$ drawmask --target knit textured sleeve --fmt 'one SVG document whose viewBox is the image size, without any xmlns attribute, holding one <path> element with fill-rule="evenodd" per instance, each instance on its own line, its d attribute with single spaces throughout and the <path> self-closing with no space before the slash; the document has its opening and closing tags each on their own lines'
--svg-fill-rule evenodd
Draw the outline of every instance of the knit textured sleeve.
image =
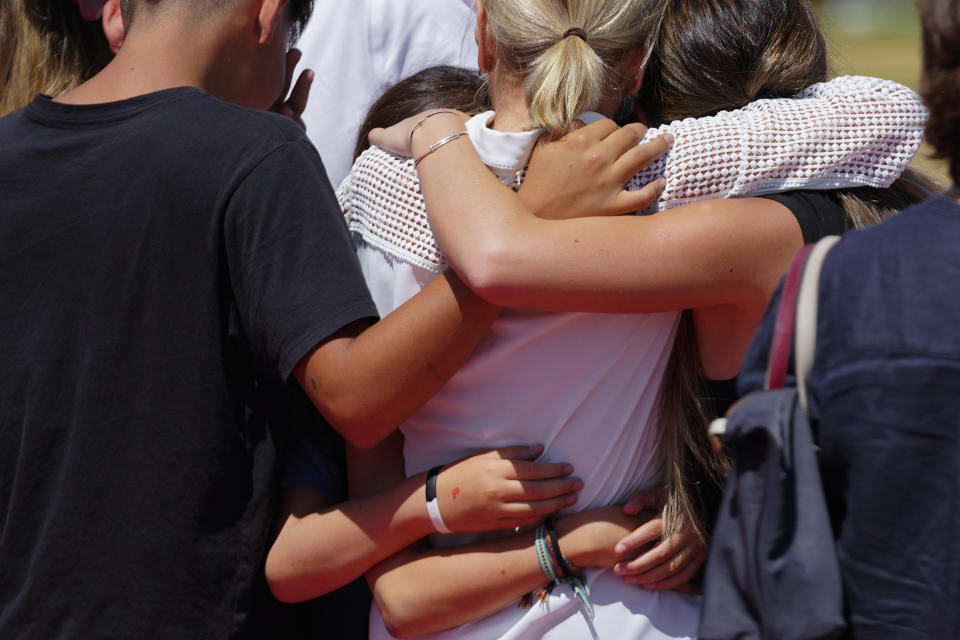
<svg viewBox="0 0 960 640">
<path fill-rule="evenodd" d="M 670 132 L 676 137 L 672 149 L 634 177 L 626 187 L 635 190 L 661 175 L 668 183 L 653 211 L 663 210 L 701 199 L 757 195 L 797 189 L 830 189 L 863 186 L 887 187 L 900 176 L 920 147 L 927 113 L 918 95 L 904 86 L 882 79 L 847 76 L 811 86 L 793 98 L 761 100 L 737 110 L 706 117 L 679 121 L 647 131 L 646 140 Z M 414 162 L 372 146 L 360 156 L 336 193 L 350 229 L 361 240 L 398 259 L 437 273 L 446 265 L 429 225 Z M 494 172 L 506 185 L 517 188 L 523 173 Z"/>
<path fill-rule="evenodd" d="M 662 210 L 705 198 L 748 196 L 797 189 L 831 189 L 861 186 L 886 187 L 901 175 L 920 147 L 928 114 L 919 96 L 910 89 L 885 79 L 846 76 L 811 86 L 793 98 L 759 100 L 737 110 L 701 118 L 678 121 L 648 131 L 645 141 L 670 132 L 676 138 L 672 149 L 632 179 L 626 188 L 637 189 L 659 176 L 666 176 L 667 184 L 654 210 Z"/>
</svg>

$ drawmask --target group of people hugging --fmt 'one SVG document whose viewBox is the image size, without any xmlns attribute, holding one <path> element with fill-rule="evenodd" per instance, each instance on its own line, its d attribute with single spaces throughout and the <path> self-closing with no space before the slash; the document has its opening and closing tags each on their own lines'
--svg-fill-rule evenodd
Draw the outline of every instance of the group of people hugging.
<svg viewBox="0 0 960 640">
<path fill-rule="evenodd" d="M 353 149 L 353 167 L 342 177 L 326 162 L 324 136 L 344 126 L 310 114 L 310 83 L 335 96 L 338 59 L 314 59 L 309 43 L 337 41 L 323 14 L 351 12 L 374 51 L 394 23 L 360 27 L 406 3 L 317 3 L 306 0 L 14 0 L 0 9 L 0 168 L 0 349 L 5 361 L 0 388 L 0 637 L 259 637 L 654 640 L 698 637 L 704 567 L 730 461 L 707 431 L 744 393 L 762 387 L 778 284 L 799 249 L 826 236 L 848 234 L 827 261 L 810 411 L 835 537 L 847 594 L 847 631 L 858 637 L 949 637 L 960 630 L 960 550 L 956 541 L 958 422 L 948 403 L 960 384 L 960 308 L 945 289 L 960 269 L 949 245 L 960 233 L 956 194 L 908 167 L 925 137 L 957 173 L 960 7 L 950 0 L 923 0 L 925 99 L 891 80 L 829 75 L 824 35 L 808 0 L 487 0 L 422 2 L 458 5 L 475 40 L 476 68 L 435 64 L 389 83 L 338 146 Z M 303 32 L 304 60 L 317 66 L 291 83 L 300 53 L 289 48 Z M 427 46 L 438 28 L 423 17 L 424 41 L 403 40 L 409 52 Z"/>
</svg>

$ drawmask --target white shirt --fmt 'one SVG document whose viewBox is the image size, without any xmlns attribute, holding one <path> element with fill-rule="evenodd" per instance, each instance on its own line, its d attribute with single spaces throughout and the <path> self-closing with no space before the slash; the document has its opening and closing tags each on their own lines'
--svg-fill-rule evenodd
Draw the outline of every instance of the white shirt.
<svg viewBox="0 0 960 640">
<path fill-rule="evenodd" d="M 444 64 L 477 69 L 477 49 L 474 39 L 475 17 L 470 0 L 323 0 L 315 3 L 313 15 L 297 45 L 304 52 L 299 68 L 312 68 L 316 73 L 303 119 L 310 139 L 319 151 L 331 183 L 337 186 L 350 169 L 358 130 L 370 106 L 387 89 L 400 80 L 427 67 Z"/>
<path fill-rule="evenodd" d="M 584 483 L 576 509 L 622 503 L 632 490 L 658 484 L 662 473 L 655 453 L 657 396 L 673 342 L 679 313 L 628 314 L 549 313 L 508 309 L 494 324 L 463 368 L 427 403 L 400 427 L 406 437 L 404 455 L 408 475 L 491 448 L 522 443 L 543 443 L 543 460 L 570 462 Z M 601 638 L 660 639 L 693 636 L 697 621 L 698 599 L 673 592 L 654 592 L 626 585 L 609 570 L 587 570 L 596 616 L 594 623 Z M 557 587 L 545 602 L 523 610 L 512 605 L 487 618 L 430 637 L 487 640 L 493 638 L 590 637 L 585 616 L 567 586 Z M 361 266 L 381 315 L 390 312 L 428 283 L 437 273 L 395 257 L 355 235 Z M 517 184 L 540 132 L 504 133 L 487 128 L 493 111 L 473 117 L 466 127 L 481 158 L 505 184 Z M 371 621 L 370 638 L 389 638 L 375 606 Z M 437 547 L 460 543 L 476 537 L 456 535 L 432 537 Z M 350 176 L 341 187 L 341 194 L 350 190 Z"/>
</svg>

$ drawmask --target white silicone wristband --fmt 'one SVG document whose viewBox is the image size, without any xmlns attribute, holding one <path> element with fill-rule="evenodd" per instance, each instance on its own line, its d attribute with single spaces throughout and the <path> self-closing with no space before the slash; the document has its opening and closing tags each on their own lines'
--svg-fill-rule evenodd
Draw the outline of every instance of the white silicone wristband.
<svg viewBox="0 0 960 640">
<path fill-rule="evenodd" d="M 445 523 L 442 518 L 437 498 L 426 502 L 427 512 L 432 523 L 437 532 L 444 534 L 454 533 L 445 525 Z"/>
</svg>

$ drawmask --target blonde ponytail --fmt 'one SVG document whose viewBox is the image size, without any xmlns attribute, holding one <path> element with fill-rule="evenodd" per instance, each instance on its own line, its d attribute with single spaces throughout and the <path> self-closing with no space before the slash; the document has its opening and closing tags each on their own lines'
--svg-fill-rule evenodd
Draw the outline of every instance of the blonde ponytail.
<svg viewBox="0 0 960 640">
<path fill-rule="evenodd" d="M 493 75 L 507 74 L 522 84 L 533 128 L 543 128 L 548 136 L 555 137 L 569 131 L 576 116 L 584 111 L 597 109 L 603 99 L 622 90 L 627 79 L 618 76 L 618 66 L 628 55 L 641 49 L 645 41 L 653 41 L 666 0 L 482 0 L 486 27 L 496 44 L 498 65 L 503 64 L 505 68 L 495 68 Z"/>
<path fill-rule="evenodd" d="M 525 93 L 531 118 L 531 126 L 545 129 L 548 136 L 553 137 L 565 133 L 573 120 L 580 112 L 596 108 L 604 96 L 608 68 L 585 40 L 575 36 L 566 36 L 549 48 L 532 63 L 524 83 Z"/>
</svg>

